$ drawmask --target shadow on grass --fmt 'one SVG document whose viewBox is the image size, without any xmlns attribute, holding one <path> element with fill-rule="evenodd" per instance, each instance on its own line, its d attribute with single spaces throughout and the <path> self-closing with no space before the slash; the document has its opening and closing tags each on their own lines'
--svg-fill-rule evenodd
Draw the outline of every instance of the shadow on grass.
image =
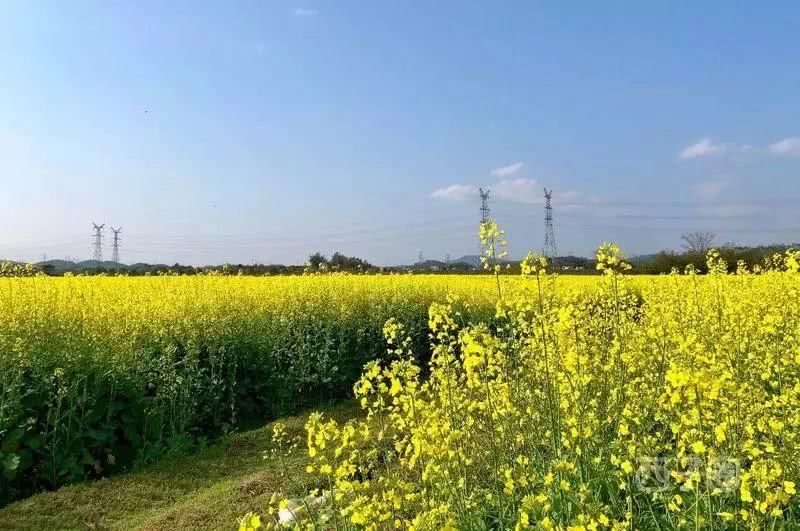
<svg viewBox="0 0 800 531">
<path fill-rule="evenodd" d="M 304 445 L 283 462 L 284 471 L 276 458 L 264 459 L 264 451 L 271 447 L 271 423 L 261 428 L 233 435 L 199 452 L 189 455 L 166 457 L 157 464 L 132 472 L 93 482 L 68 486 L 55 491 L 38 494 L 0 509 L 0 530 L 89 529 L 145 529 L 149 530 L 202 529 L 233 529 L 239 517 L 250 511 L 263 511 L 273 493 L 289 489 L 286 476 L 302 478 L 305 458 Z M 325 407 L 319 407 L 298 415 L 282 419 L 290 436 L 305 438 L 304 424 L 311 411 L 318 410 L 338 420 L 345 420 L 360 415 L 356 403 L 348 401 Z"/>
</svg>

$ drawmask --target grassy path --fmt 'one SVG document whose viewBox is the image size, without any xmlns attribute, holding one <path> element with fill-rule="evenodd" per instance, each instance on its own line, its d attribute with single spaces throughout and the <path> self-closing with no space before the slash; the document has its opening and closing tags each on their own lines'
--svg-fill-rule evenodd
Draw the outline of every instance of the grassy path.
<svg viewBox="0 0 800 531">
<path fill-rule="evenodd" d="M 192 529 L 234 529 L 238 518 L 251 510 L 263 510 L 273 492 L 284 489 L 285 479 L 279 463 L 275 458 L 263 459 L 263 452 L 271 446 L 271 424 L 262 428 L 234 435 L 219 443 L 192 455 L 166 458 L 156 465 L 134 472 L 90 483 L 68 486 L 53 492 L 42 493 L 0 509 L 0 530 L 123 529 L 161 530 Z M 304 436 L 303 427 L 308 414 L 282 419 L 290 436 Z M 347 403 L 324 409 L 327 414 L 343 420 L 358 413 L 355 405 Z M 296 452 L 296 456 L 283 463 L 294 477 L 303 478 L 303 452 Z"/>
</svg>

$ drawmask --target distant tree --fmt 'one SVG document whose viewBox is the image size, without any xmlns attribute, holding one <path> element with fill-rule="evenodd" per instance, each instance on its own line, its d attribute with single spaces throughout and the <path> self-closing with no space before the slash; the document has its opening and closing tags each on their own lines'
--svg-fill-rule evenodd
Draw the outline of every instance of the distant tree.
<svg viewBox="0 0 800 531">
<path fill-rule="evenodd" d="M 680 253 L 673 251 L 661 251 L 653 256 L 650 260 L 641 264 L 636 268 L 639 272 L 655 274 L 660 273 L 668 273 L 674 268 L 683 271 L 687 265 L 692 264 L 699 268 L 702 264 L 702 258 L 698 255 L 692 255 L 688 252 Z"/>
<path fill-rule="evenodd" d="M 309 256 L 308 263 L 311 268 L 315 269 L 319 269 L 322 264 L 327 264 L 328 262 L 327 258 L 322 254 L 319 251 Z"/>
<path fill-rule="evenodd" d="M 682 234 L 681 238 L 684 242 L 682 246 L 689 254 L 705 255 L 710 249 L 716 237 L 715 233 L 696 231 Z"/>
<path fill-rule="evenodd" d="M 341 271 L 365 271 L 373 268 L 373 266 L 367 261 L 360 258 L 347 256 L 339 252 L 335 252 L 331 257 L 327 264 L 334 270 Z"/>
<path fill-rule="evenodd" d="M 333 269 L 342 270 L 347 268 L 349 262 L 349 258 L 343 254 L 339 252 L 334 252 L 331 257 L 328 263 Z"/>
</svg>

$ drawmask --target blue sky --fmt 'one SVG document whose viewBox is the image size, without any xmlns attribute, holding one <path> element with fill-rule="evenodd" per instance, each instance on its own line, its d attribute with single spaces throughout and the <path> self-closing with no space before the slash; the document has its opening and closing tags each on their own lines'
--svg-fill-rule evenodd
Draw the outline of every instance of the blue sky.
<svg viewBox="0 0 800 531">
<path fill-rule="evenodd" d="M 507 231 L 512 256 L 542 247 L 543 234 L 542 186 L 552 188 L 559 251 L 589 255 L 600 241 L 613 240 L 631 254 L 678 247 L 683 230 L 712 230 L 721 242 L 759 243 L 800 240 L 800 2 L 381 2 L 313 1 L 194 2 L 2 2 L 0 16 L 0 257 L 25 259 L 90 257 L 91 221 L 123 226 L 122 262 L 153 261 L 173 263 L 268 262 L 302 263 L 310 252 L 338 250 L 384 264 L 413 262 L 420 251 L 429 259 L 477 252 L 478 185 L 493 189 L 492 214 Z"/>
</svg>

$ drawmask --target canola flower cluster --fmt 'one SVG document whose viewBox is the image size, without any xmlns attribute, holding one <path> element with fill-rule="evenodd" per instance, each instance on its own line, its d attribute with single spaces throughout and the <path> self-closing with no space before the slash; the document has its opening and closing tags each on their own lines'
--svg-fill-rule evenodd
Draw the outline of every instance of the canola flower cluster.
<svg viewBox="0 0 800 531">
<path fill-rule="evenodd" d="M 31 267 L 0 265 L 0 505 L 39 490 L 112 474 L 135 463 L 152 462 L 164 451 L 181 449 L 235 429 L 243 419 L 269 419 L 337 397 L 347 397 L 365 362 L 385 356 L 381 331 L 388 317 L 395 317 L 420 336 L 415 346 L 424 350 L 427 307 L 450 291 L 460 292 L 475 313 L 492 314 L 494 281 L 491 277 L 381 275 L 371 276 L 333 275 L 297 277 L 253 277 L 220 275 L 129 277 L 122 276 L 58 277 L 37 276 Z"/>
<path fill-rule="evenodd" d="M 602 277 L 593 284 L 548 274 L 546 259 L 530 254 L 523 263 L 523 279 L 505 285 L 491 324 L 477 324 L 463 317 L 456 295 L 430 306 L 428 324 L 432 355 L 428 364 L 417 361 L 408 332 L 400 321 L 390 319 L 383 328 L 391 357 L 368 363 L 354 390 L 367 416 L 340 424 L 315 413 L 307 423 L 307 471 L 317 487 L 307 497 L 282 501 L 261 515 L 249 514 L 241 521 L 242 530 L 291 526 L 313 529 L 546 529 L 550 530 L 651 529 L 800 529 L 797 489 L 800 474 L 800 253 L 773 257 L 767 267 L 750 271 L 741 263 L 733 274 L 715 251 L 708 254 L 708 275 L 691 270 L 658 277 L 626 277 L 627 265 L 616 246 L 607 243 L 596 254 Z"/>
</svg>

